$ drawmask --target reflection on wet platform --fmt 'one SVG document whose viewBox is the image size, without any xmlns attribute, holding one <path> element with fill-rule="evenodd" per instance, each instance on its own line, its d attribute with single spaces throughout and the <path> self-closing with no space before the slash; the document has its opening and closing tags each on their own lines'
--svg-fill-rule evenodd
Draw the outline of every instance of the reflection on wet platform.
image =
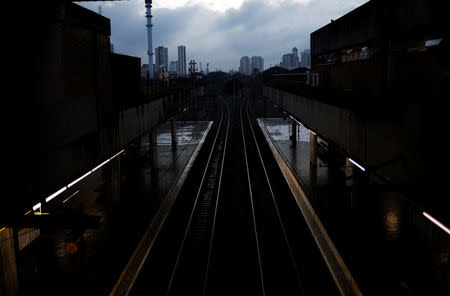
<svg viewBox="0 0 450 296">
<path fill-rule="evenodd" d="M 446 295 L 448 288 L 449 269 L 448 256 L 450 244 L 448 235 L 425 218 L 421 210 L 399 192 L 382 190 L 371 190 L 375 187 L 372 179 L 366 173 L 344 158 L 341 160 L 337 157 L 330 158 L 333 146 L 318 136 L 319 154 L 317 165 L 310 165 L 310 130 L 300 124 L 297 125 L 296 146 L 292 142 L 292 119 L 285 116 L 260 119 L 272 140 L 290 167 L 294 170 L 312 205 L 364 294 L 377 295 L 395 295 L 414 292 L 414 295 Z"/>
<path fill-rule="evenodd" d="M 78 213 L 101 217 L 101 228 L 85 229 L 69 229 L 65 228 L 41 229 L 39 236 L 22 250 L 23 269 L 22 275 L 31 285 L 24 288 L 24 294 L 32 293 L 31 289 L 39 284 L 48 287 L 47 292 L 51 293 L 65 289 L 75 295 L 88 291 L 94 295 L 103 294 L 111 288 L 140 238 L 145 227 L 151 220 L 172 185 L 178 177 L 205 133 L 210 129 L 211 121 L 175 121 L 176 146 L 172 145 L 171 122 L 163 123 L 127 147 L 122 155 L 98 169 L 54 199 L 51 208 L 44 209 L 53 213 Z M 117 180 L 113 180 L 115 175 Z"/>
</svg>

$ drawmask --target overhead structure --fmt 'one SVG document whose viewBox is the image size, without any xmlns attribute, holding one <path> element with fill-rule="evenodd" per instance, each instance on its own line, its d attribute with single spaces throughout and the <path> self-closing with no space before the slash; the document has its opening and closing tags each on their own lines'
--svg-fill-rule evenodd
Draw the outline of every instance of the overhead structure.
<svg viewBox="0 0 450 296">
<path fill-rule="evenodd" d="M 145 0 L 146 5 L 145 6 L 147 10 L 146 13 L 147 23 L 146 28 L 147 26 L 148 40 L 148 49 L 147 53 L 149 57 L 148 65 L 149 71 L 149 76 L 152 80 L 154 77 L 153 61 L 153 57 L 152 32 L 152 23 L 151 18 L 152 20 L 151 10 L 152 4 L 152 0 Z"/>
</svg>

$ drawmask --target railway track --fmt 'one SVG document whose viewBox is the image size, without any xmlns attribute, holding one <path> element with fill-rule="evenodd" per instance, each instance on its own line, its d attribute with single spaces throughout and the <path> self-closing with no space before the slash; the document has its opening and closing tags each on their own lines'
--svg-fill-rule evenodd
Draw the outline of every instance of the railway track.
<svg viewBox="0 0 450 296">
<path fill-rule="evenodd" d="M 227 145 L 228 136 L 230 121 L 230 111 L 226 102 L 219 103 L 222 110 L 218 128 L 196 194 L 189 219 L 186 226 L 184 234 L 171 275 L 169 283 L 165 295 L 199 293 L 204 291 L 207 280 L 211 251 L 212 242 L 214 235 L 215 227 L 215 223 L 220 195 L 220 190 Z"/>
<path fill-rule="evenodd" d="M 307 295 L 324 293 L 328 295 L 336 294 L 330 277 L 301 214 L 279 169 L 257 126 L 256 121 L 251 115 L 249 102 L 235 99 L 219 101 L 219 114 L 214 136 L 210 141 L 208 153 L 203 152 L 203 158 L 186 183 L 141 273 L 131 294 L 175 295 Z"/>
</svg>

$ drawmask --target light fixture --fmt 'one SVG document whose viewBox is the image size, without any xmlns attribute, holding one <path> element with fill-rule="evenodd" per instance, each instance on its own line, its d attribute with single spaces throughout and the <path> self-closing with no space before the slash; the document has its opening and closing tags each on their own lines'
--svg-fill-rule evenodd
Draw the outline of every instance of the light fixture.
<svg viewBox="0 0 450 296">
<path fill-rule="evenodd" d="M 93 169 L 92 172 L 93 172 L 100 168 L 104 165 L 110 161 L 110 159 L 108 159 Z"/>
<path fill-rule="evenodd" d="M 65 191 L 67 188 L 67 186 L 66 186 L 62 188 L 51 195 L 44 200 L 47 202 L 48 202 L 58 195 Z"/>
<path fill-rule="evenodd" d="M 37 203 L 39 204 L 34 205 L 32 209 L 34 210 L 32 211 L 35 211 L 41 208 L 41 203 Z"/>
<path fill-rule="evenodd" d="M 365 168 L 363 167 L 359 164 L 350 158 L 349 157 L 349 161 L 359 168 L 363 171 L 365 171 Z"/>
<path fill-rule="evenodd" d="M 423 215 L 432 222 L 446 232 L 450 235 L 450 229 L 448 228 L 439 221 L 426 212 L 423 212 Z"/>
<path fill-rule="evenodd" d="M 86 177 L 91 174 L 92 171 L 90 171 L 88 172 L 74 181 L 67 185 L 67 188 L 69 188 L 80 181 Z"/>
</svg>

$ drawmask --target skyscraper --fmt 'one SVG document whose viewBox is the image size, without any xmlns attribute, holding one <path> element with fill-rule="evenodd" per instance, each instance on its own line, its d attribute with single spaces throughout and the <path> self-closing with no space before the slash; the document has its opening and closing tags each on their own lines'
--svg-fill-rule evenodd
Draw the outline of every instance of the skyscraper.
<svg viewBox="0 0 450 296">
<path fill-rule="evenodd" d="M 298 58 L 298 50 L 295 46 L 292 51 L 292 52 L 294 55 L 294 56 Z"/>
<path fill-rule="evenodd" d="M 166 47 L 160 46 L 157 48 L 155 48 L 155 65 L 156 67 L 155 72 L 158 73 L 164 72 L 164 77 L 168 77 L 169 66 L 168 55 L 168 48 Z"/>
<path fill-rule="evenodd" d="M 260 56 L 253 56 L 251 59 L 251 71 L 250 69 L 251 74 L 254 70 L 255 69 L 259 69 L 257 70 L 261 72 L 264 71 L 264 59 Z"/>
<path fill-rule="evenodd" d="M 301 54 L 301 63 L 303 67 L 311 68 L 311 64 L 310 51 L 309 49 L 305 49 Z"/>
<path fill-rule="evenodd" d="M 251 74 L 250 65 L 250 58 L 247 56 L 245 56 L 240 59 L 240 73 L 244 75 L 249 75 Z"/>
<path fill-rule="evenodd" d="M 291 69 L 296 68 L 300 66 L 300 63 L 298 55 L 298 50 L 295 46 L 292 51 L 292 53 L 290 53 L 283 55 L 282 62 L 282 66 L 287 69 Z"/>
<path fill-rule="evenodd" d="M 290 54 L 284 54 L 282 58 L 282 62 L 283 68 L 288 69 L 294 68 L 292 67 L 293 55 L 294 54 L 289 53 Z"/>
<path fill-rule="evenodd" d="M 292 51 L 293 57 L 293 67 L 297 68 L 298 67 L 300 66 L 300 62 L 298 52 L 298 50 L 295 46 Z"/>
<path fill-rule="evenodd" d="M 172 72 L 177 72 L 178 74 L 178 62 L 176 61 L 171 61 L 170 63 L 170 67 L 169 71 Z"/>
<path fill-rule="evenodd" d="M 178 46 L 178 57 L 177 74 L 181 76 L 186 75 L 186 47 L 182 45 Z"/>
</svg>

